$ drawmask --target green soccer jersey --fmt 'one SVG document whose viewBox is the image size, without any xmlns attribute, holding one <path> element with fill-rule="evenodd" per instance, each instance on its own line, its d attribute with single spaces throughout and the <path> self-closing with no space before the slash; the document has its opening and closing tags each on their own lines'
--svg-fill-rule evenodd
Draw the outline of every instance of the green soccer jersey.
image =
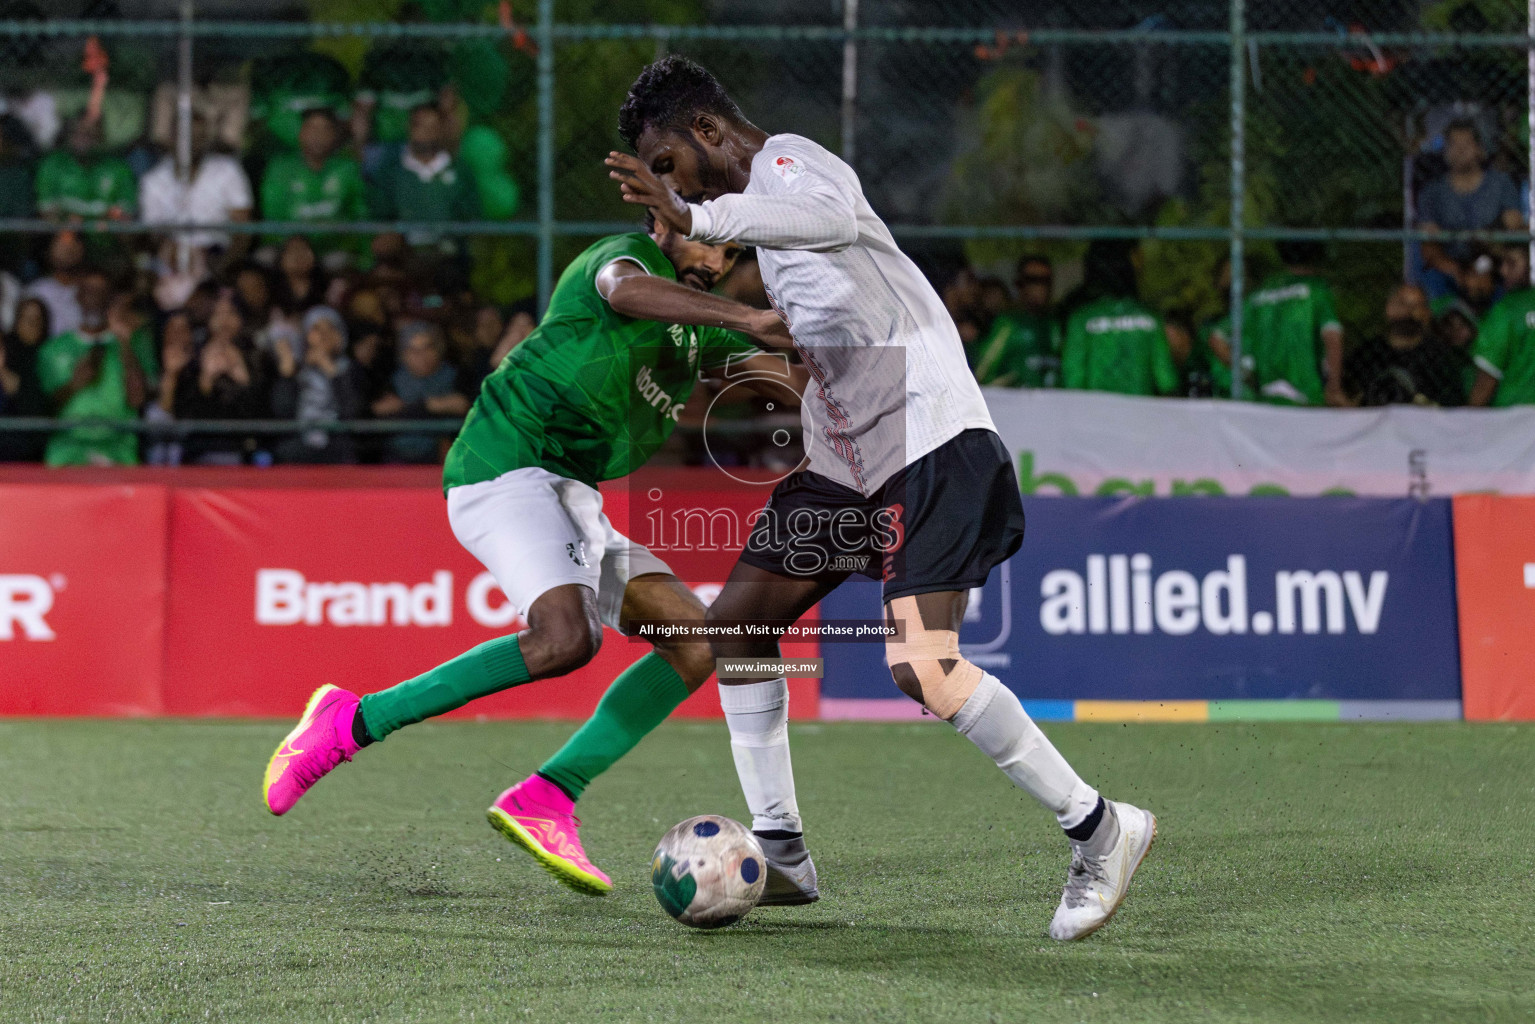
<svg viewBox="0 0 1535 1024">
<path fill-rule="evenodd" d="M 277 156 L 269 163 L 261 182 L 262 218 L 269 221 L 344 222 L 365 219 L 367 211 L 363 179 L 357 160 L 337 154 L 328 158 L 318 171 L 312 170 L 298 153 Z M 356 236 L 332 235 L 311 237 L 311 244 L 322 254 L 334 251 L 365 251 L 365 243 Z M 276 245 L 281 240 L 270 236 L 266 241 Z"/>
<path fill-rule="evenodd" d="M 361 220 L 365 215 L 364 186 L 359 166 L 355 160 L 341 155 L 332 155 L 317 171 L 312 169 L 298 153 L 277 156 L 269 164 L 263 177 L 261 190 L 262 214 L 265 220 L 319 222 Z"/>
<path fill-rule="evenodd" d="M 1323 405 L 1322 333 L 1329 329 L 1341 329 L 1329 285 L 1318 277 L 1285 272 L 1271 277 L 1247 299 L 1244 309 L 1244 341 L 1255 357 L 1258 387 L 1263 400 L 1284 404 Z"/>
<path fill-rule="evenodd" d="M 128 404 L 119 347 L 109 334 L 95 341 L 77 332 L 67 332 L 48 341 L 39 349 L 37 367 L 39 381 L 45 393 L 52 396 L 70 381 L 77 364 L 94 348 L 102 348 L 102 363 L 95 381 L 78 391 L 57 414 L 65 419 L 135 420 L 139 412 Z M 50 437 L 45 460 L 49 466 L 84 465 L 102 461 L 120 465 L 137 464 L 138 441 L 134 434 L 105 427 L 89 427 L 57 432 Z M 130 340 L 130 346 L 146 376 L 152 376 L 157 365 L 149 332 L 141 330 Z"/>
<path fill-rule="evenodd" d="M 1173 394 L 1178 388 L 1178 376 L 1160 319 L 1140 302 L 1130 298 L 1102 297 L 1079 308 L 1068 320 L 1062 351 L 1062 387 L 1135 395 Z"/>
<path fill-rule="evenodd" d="M 38 212 L 45 216 L 67 216 L 95 219 L 111 216 L 131 217 L 136 213 L 137 187 L 135 176 L 126 162 L 114 157 L 103 157 L 82 161 L 68 151 L 55 151 L 41 161 L 36 172 L 35 189 Z"/>
<path fill-rule="evenodd" d="M 670 435 L 703 367 L 722 366 L 730 357 L 758 351 L 747 337 L 718 328 L 677 326 L 630 318 L 613 311 L 596 289 L 596 275 L 616 259 L 634 262 L 656 277 L 675 281 L 675 268 L 648 235 L 632 234 L 604 238 L 580 254 L 561 275 L 541 324 L 488 377 L 448 455 L 444 470 L 444 489 L 490 480 L 514 469 L 536 467 L 591 485 L 626 475 L 643 465 Z"/>
<path fill-rule="evenodd" d="M 997 316 L 987 334 L 976 346 L 978 354 L 975 369 L 976 380 L 983 385 L 1036 388 L 1057 386 L 1059 382 L 1061 336 L 1058 322 L 1049 315 L 1005 312 Z"/>
<path fill-rule="evenodd" d="M 1492 402 L 1495 407 L 1535 404 L 1535 289 L 1525 289 L 1506 296 L 1489 310 L 1482 322 L 1473 350 L 1473 358 L 1477 367 L 1498 379 L 1499 383 Z"/>
<path fill-rule="evenodd" d="M 430 222 L 476 220 L 480 213 L 479 195 L 467 171 L 444 152 L 431 162 L 421 164 L 407 152 L 385 163 L 378 171 L 369 194 L 370 211 L 378 220 Z M 413 245 L 423 245 L 438 241 L 435 233 L 412 233 L 406 240 Z"/>
</svg>

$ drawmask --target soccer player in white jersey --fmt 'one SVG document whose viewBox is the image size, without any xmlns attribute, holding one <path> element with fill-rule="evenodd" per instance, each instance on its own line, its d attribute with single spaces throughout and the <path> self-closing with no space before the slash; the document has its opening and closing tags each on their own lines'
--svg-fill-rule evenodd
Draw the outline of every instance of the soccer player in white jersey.
<svg viewBox="0 0 1535 1024">
<path fill-rule="evenodd" d="M 780 482 L 708 617 L 713 622 L 796 619 L 854 572 L 882 580 L 886 619 L 903 627 L 887 644 L 887 660 L 897 687 L 972 740 L 1017 784 L 1055 814 L 1072 847 L 1067 883 L 1048 932 L 1056 939 L 1080 939 L 1103 925 L 1117 909 L 1156 832 L 1151 812 L 1106 799 L 1080 778 L 1025 712 L 1015 693 L 963 657 L 957 640 L 968 593 L 1020 547 L 1025 522 L 1016 475 L 964 357 L 960 339 L 939 297 L 866 201 L 854 170 L 822 146 L 794 134 L 769 135 L 749 122 L 710 73 L 686 58 L 671 55 L 647 67 L 633 84 L 619 116 L 620 134 L 637 155 L 611 153 L 607 162 L 625 200 L 647 206 L 673 229 L 698 242 L 733 240 L 758 247 L 760 270 L 770 299 L 786 321 L 812 380 L 801 404 L 809 466 Z M 756 832 L 771 860 L 792 870 L 771 871 L 764 903 L 806 903 L 819 897 L 816 876 L 804 842 L 787 744 L 787 681 L 763 678 L 720 686 L 736 763 Z M 777 640 L 716 643 L 718 657 L 777 657 Z"/>
</svg>

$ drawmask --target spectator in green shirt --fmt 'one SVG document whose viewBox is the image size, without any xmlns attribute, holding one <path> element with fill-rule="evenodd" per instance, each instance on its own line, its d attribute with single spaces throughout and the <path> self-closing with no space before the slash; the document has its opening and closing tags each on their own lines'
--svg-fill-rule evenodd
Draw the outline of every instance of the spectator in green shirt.
<svg viewBox="0 0 1535 1024">
<path fill-rule="evenodd" d="M 60 418 L 134 421 L 147 396 L 147 379 L 157 371 L 151 340 L 139 322 L 128 295 L 114 299 L 105 273 L 90 269 L 80 276 L 79 297 L 82 315 L 80 328 L 54 336 L 38 353 L 37 370 L 40 384 Z M 44 459 L 49 466 L 96 465 L 133 465 L 138 463 L 138 436 L 103 425 L 59 431 L 50 437 Z"/>
<path fill-rule="evenodd" d="M 1469 398 L 1469 405 L 1502 407 L 1535 404 L 1535 288 L 1531 288 L 1527 251 L 1523 245 L 1508 245 L 1503 252 L 1502 269 L 1507 294 L 1491 308 L 1483 319 L 1471 353 L 1477 372 Z"/>
<path fill-rule="evenodd" d="M 1067 323 L 1062 351 L 1062 386 L 1066 388 L 1104 391 L 1132 395 L 1170 395 L 1176 393 L 1180 382 L 1161 319 L 1139 300 L 1132 245 L 1119 240 L 1097 240 L 1091 243 L 1086 259 L 1084 293 L 1089 299 L 1072 313 Z"/>
<path fill-rule="evenodd" d="M 329 110 L 315 109 L 305 113 L 299 132 L 299 151 L 274 157 L 267 166 L 261 185 L 262 216 L 265 220 L 319 223 L 357 221 L 367 216 L 363 181 L 357 160 L 338 151 L 340 141 L 339 128 L 334 116 Z M 328 235 L 311 241 L 332 263 L 344 262 L 348 253 L 356 249 L 358 243 L 343 236 Z"/>
<path fill-rule="evenodd" d="M 124 160 L 100 152 L 102 133 L 100 121 L 81 116 L 70 125 L 66 147 L 49 154 L 38 164 L 35 187 L 38 214 L 47 219 L 71 222 L 102 219 L 131 220 L 137 209 L 137 182 L 132 170 Z"/>
<path fill-rule="evenodd" d="M 975 372 L 978 382 L 984 385 L 1015 387 L 1056 387 L 1059 383 L 1061 337 L 1060 326 L 1053 314 L 1053 268 L 1048 256 L 1026 254 L 1017 264 L 1015 283 L 1018 300 L 1016 309 L 1002 311 L 994 318 L 986 335 L 977 343 Z"/>
<path fill-rule="evenodd" d="M 380 169 L 370 193 L 372 213 L 377 220 L 416 222 L 476 220 L 480 212 L 478 193 L 466 169 L 458 164 L 446 147 L 447 128 L 442 111 L 433 104 L 420 104 L 411 111 L 408 141 L 397 157 L 386 162 Z M 461 247 L 435 232 L 417 231 L 409 234 L 404 241 L 419 249 L 430 247 L 443 255 L 457 254 Z"/>
<path fill-rule="evenodd" d="M 1352 405 L 1343 387 L 1344 330 L 1336 314 L 1331 287 L 1314 271 L 1324 255 L 1321 242 L 1287 239 L 1276 246 L 1285 269 L 1265 280 L 1260 288 L 1248 296 L 1244 311 L 1244 340 L 1255 358 L 1259 392 L 1263 400 L 1279 404 L 1344 406 Z"/>
</svg>

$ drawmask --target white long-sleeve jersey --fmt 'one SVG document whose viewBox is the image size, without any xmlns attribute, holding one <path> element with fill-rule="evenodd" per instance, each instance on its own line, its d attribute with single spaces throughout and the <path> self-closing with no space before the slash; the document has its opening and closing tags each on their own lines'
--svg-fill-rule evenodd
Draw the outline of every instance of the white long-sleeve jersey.
<svg viewBox="0 0 1535 1024">
<path fill-rule="evenodd" d="M 960 337 L 938 294 L 913 262 L 899 250 L 888 229 L 866 201 L 854 170 L 818 144 L 797 135 L 774 135 L 754 158 L 746 190 L 692 206 L 692 239 L 711 243 L 736 242 L 757 247 L 761 272 L 770 299 L 786 319 L 812 379 L 801 406 L 809 469 L 868 495 L 893 474 L 968 428 L 994 429 L 980 390 L 967 366 Z"/>
</svg>

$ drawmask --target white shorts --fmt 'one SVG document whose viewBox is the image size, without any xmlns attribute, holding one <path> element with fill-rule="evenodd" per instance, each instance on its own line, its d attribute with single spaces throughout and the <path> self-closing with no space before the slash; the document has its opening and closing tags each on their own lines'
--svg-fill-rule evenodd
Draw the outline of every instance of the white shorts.
<svg viewBox="0 0 1535 1024">
<path fill-rule="evenodd" d="M 509 601 L 524 618 L 534 602 L 548 590 L 566 584 L 582 584 L 594 590 L 602 623 L 618 630 L 625 588 L 632 577 L 655 573 L 671 574 L 671 569 L 645 547 L 629 540 L 615 529 L 602 510 L 602 498 L 597 489 L 537 467 L 515 469 L 489 481 L 450 488 L 447 495 L 449 524 L 459 542 L 487 568 Z"/>
</svg>

